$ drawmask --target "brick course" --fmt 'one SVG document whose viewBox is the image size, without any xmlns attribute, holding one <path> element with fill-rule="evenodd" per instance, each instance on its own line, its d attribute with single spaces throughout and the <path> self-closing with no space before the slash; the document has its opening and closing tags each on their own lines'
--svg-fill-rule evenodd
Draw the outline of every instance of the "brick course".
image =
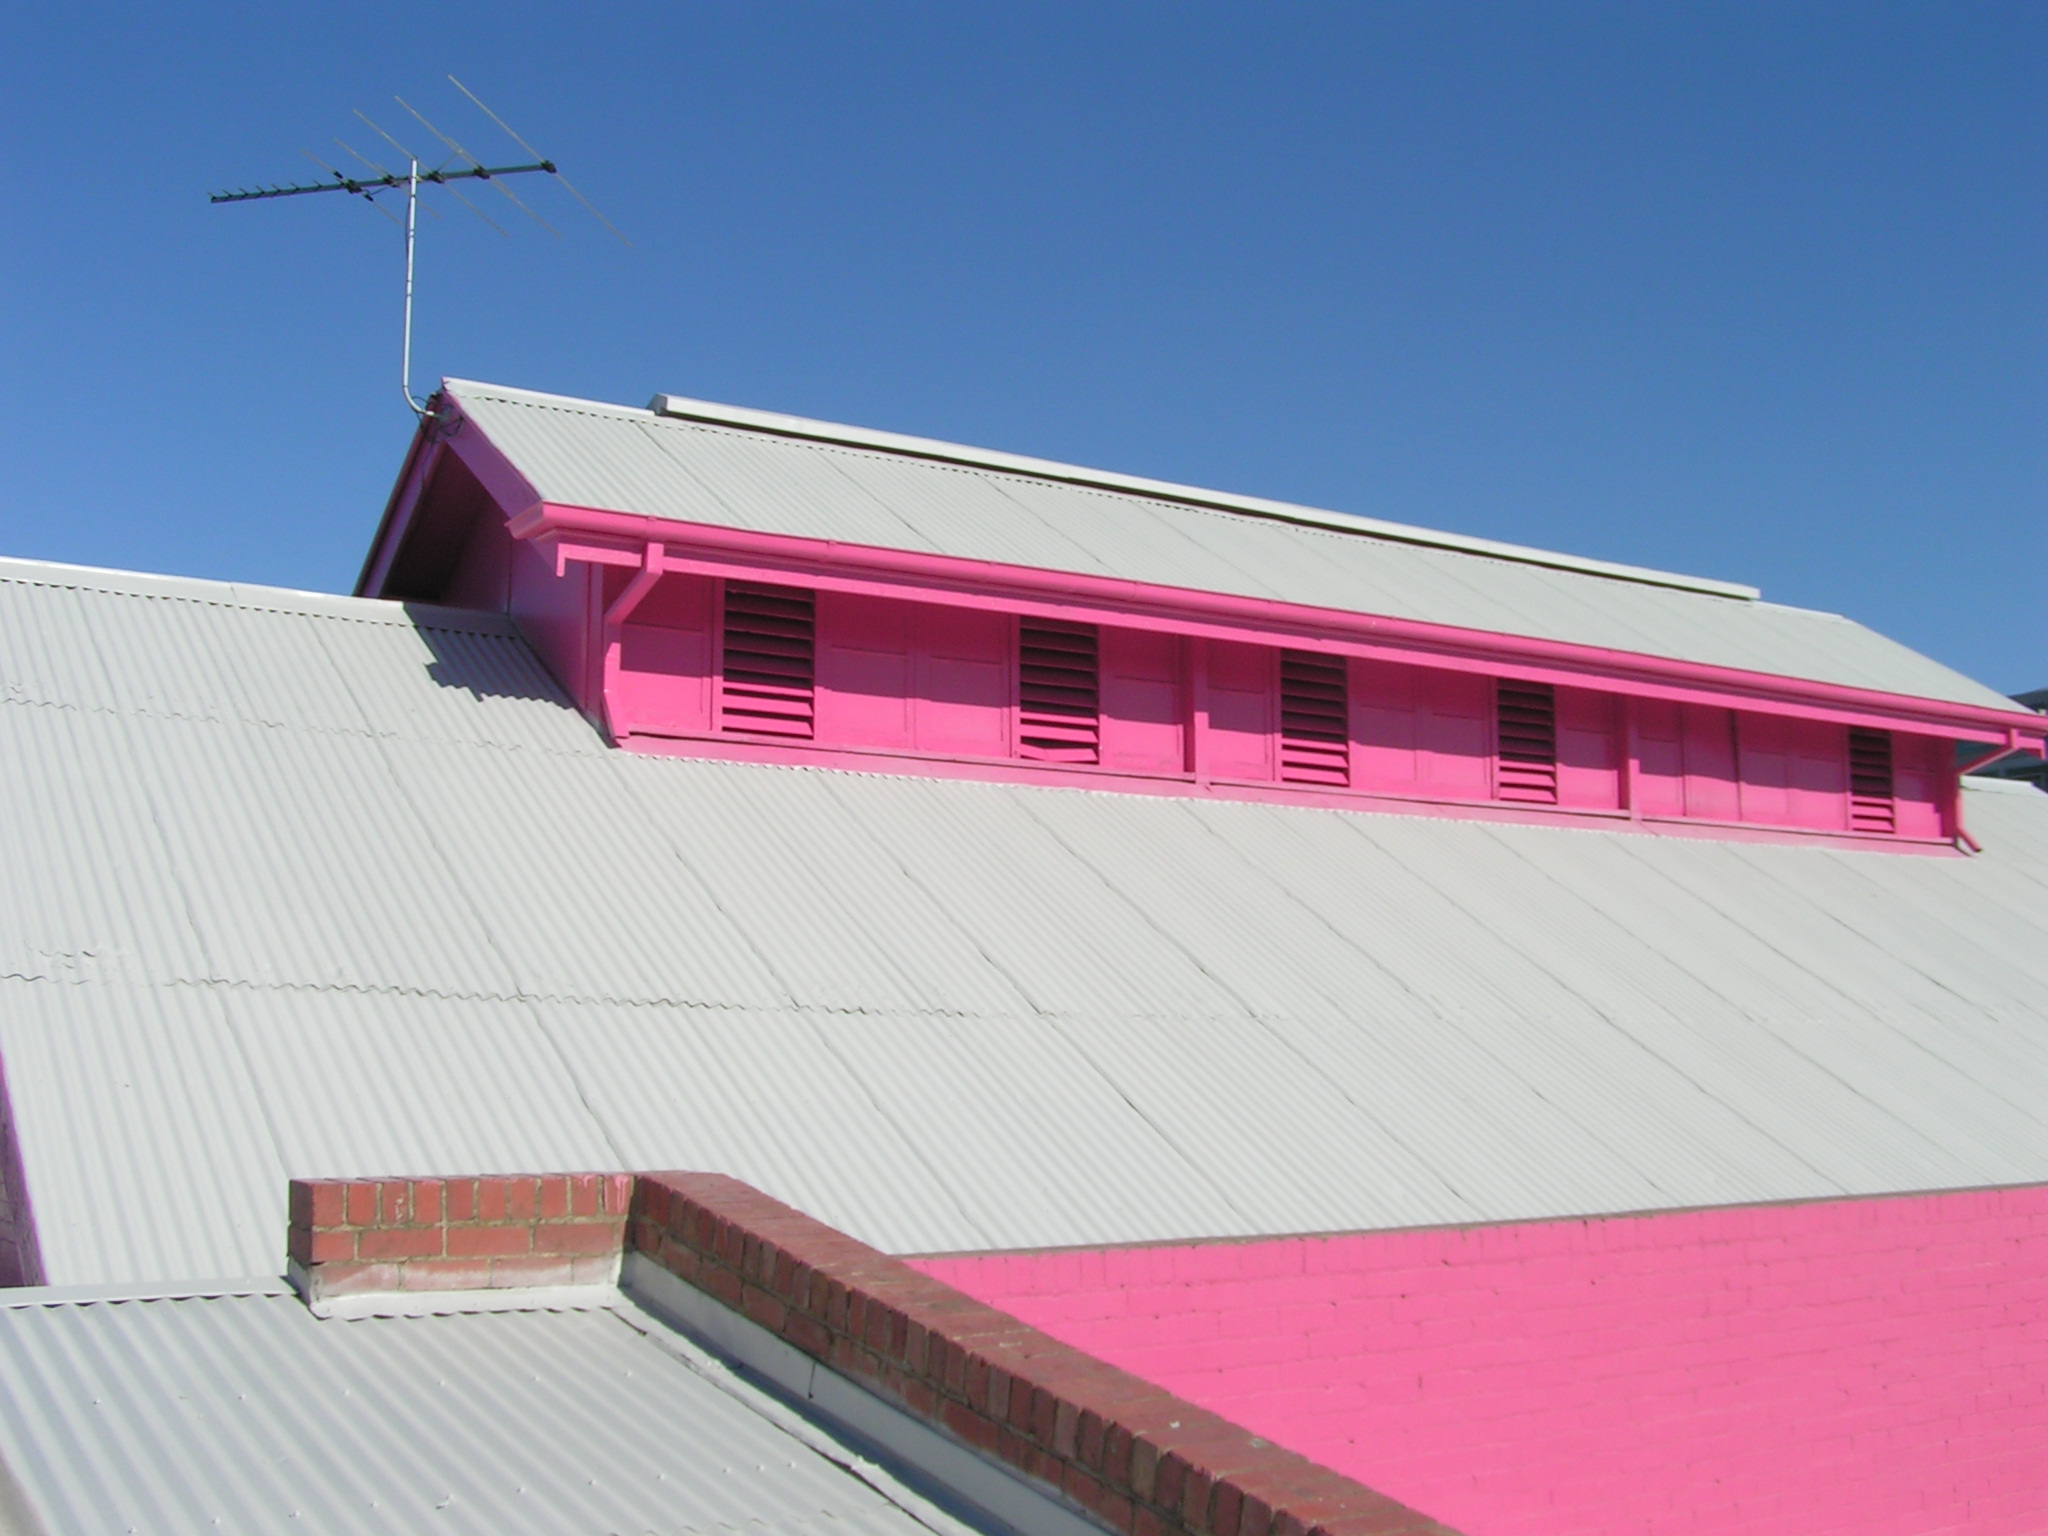
<svg viewBox="0 0 2048 1536">
<path fill-rule="evenodd" d="M 640 1175 L 633 1195 L 629 1246 L 844 1375 L 1079 1504 L 1108 1529 L 1126 1536 L 1448 1536 L 1447 1528 L 1366 1486 L 1066 1343 L 723 1175 L 670 1173 Z"/>
<path fill-rule="evenodd" d="M 437 1291 L 602 1283 L 614 1279 L 622 1250 L 633 1181 L 631 1174 L 585 1174 L 290 1182 L 288 1251 L 313 1300 L 372 1293 Z"/>
</svg>

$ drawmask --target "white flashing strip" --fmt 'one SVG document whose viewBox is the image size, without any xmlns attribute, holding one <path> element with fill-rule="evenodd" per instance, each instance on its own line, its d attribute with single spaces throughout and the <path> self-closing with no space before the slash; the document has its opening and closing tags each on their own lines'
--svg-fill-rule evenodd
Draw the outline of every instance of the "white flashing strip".
<svg viewBox="0 0 2048 1536">
<path fill-rule="evenodd" d="M 625 1255 L 621 1286 L 633 1302 L 713 1351 L 749 1369 L 838 1426 L 888 1453 L 1022 1536 L 1103 1536 L 1102 1528 L 1082 1512 L 1021 1477 L 1004 1464 L 985 1457 L 819 1363 L 809 1355 L 638 1253 Z"/>
<path fill-rule="evenodd" d="M 1342 532 L 1621 580 L 1748 601 L 1760 599 L 1761 591 L 1752 586 L 1564 554 L 1503 542 L 1108 471 L 1095 470 L 1032 457 L 657 393 L 647 409 L 659 415 L 872 449 L 1166 499 Z"/>
<path fill-rule="evenodd" d="M 311 1314 L 319 1319 L 352 1320 L 374 1317 L 415 1317 L 495 1312 L 600 1310 L 617 1305 L 621 1298 L 614 1267 L 612 1280 L 592 1283 L 410 1291 L 369 1291 L 332 1296 L 317 1296 L 315 1279 L 295 1257 L 289 1260 L 285 1280 L 289 1291 L 304 1299 Z"/>
<path fill-rule="evenodd" d="M 14 1309 L 30 1307 L 149 1301 L 199 1300 L 255 1296 L 292 1296 L 296 1291 L 285 1277 L 267 1276 L 198 1281 L 167 1281 L 5 1288 L 0 1290 L 0 1308 Z"/>
<path fill-rule="evenodd" d="M 619 1287 L 608 1284 L 592 1284 L 459 1290 L 364 1293 L 308 1300 L 308 1309 L 318 1319 L 347 1321 L 375 1318 L 403 1318 L 484 1313 L 550 1311 L 554 1312 L 606 1310 L 621 1303 Z"/>
</svg>

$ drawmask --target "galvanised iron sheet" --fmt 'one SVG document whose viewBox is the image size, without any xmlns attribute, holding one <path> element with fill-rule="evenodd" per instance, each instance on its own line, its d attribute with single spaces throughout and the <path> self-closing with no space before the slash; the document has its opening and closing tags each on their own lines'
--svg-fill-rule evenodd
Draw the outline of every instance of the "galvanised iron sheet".
<svg viewBox="0 0 2048 1536">
<path fill-rule="evenodd" d="M 227 1536 L 364 1536 L 435 1532 L 453 1536 L 612 1536 L 617 1533 L 766 1530 L 869 1536 L 969 1536 L 970 1528 L 633 1307 L 319 1322 L 291 1295 L 247 1295 L 0 1306 L 0 1457 L 50 1536 L 182 1536 L 201 1530 Z"/>
<path fill-rule="evenodd" d="M 35 637 L 2 660 L 0 854 L 0 1052 L 52 1283 L 272 1273 L 282 1262 L 286 1176 L 601 1167 L 698 1167 L 735 1173 L 886 1249 L 909 1252 L 1461 1222 L 2048 1179 L 2048 799 L 2023 786 L 1971 789 L 1966 809 L 1984 855 L 1945 858 L 640 757 L 604 749 L 501 620 L 13 563 L 0 570 L 0 634 Z M 118 681 L 78 658 L 121 656 Z"/>
<path fill-rule="evenodd" d="M 1578 644 L 2002 709 L 2011 701 L 1920 654 L 1842 617 L 1743 598 L 1374 535 L 1362 521 L 1357 532 L 1040 477 L 462 381 L 448 386 L 465 411 L 547 502 L 1261 598 Z"/>
</svg>

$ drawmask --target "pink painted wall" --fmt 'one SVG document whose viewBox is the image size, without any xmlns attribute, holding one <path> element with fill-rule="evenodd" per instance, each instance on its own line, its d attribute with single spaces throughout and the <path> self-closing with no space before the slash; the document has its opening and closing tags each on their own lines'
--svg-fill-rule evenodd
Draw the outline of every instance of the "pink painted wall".
<svg viewBox="0 0 2048 1536">
<path fill-rule="evenodd" d="M 926 1259 L 914 1267 L 1476 1536 L 1600 1536 L 1607 1533 L 1906 1536 L 1953 1531 L 1989 1536 L 2048 1530 L 2048 1186 L 2018 1189 L 1271 1241 Z"/>
<path fill-rule="evenodd" d="M 1175 636 L 1105 626 L 1099 631 L 1100 709 L 1100 761 L 1105 770 L 1142 773 L 1180 773 L 1187 769 L 1186 727 L 1188 710 L 1184 680 L 1184 642 Z"/>
<path fill-rule="evenodd" d="M 1846 728 L 1838 724 L 1555 685 L 1556 810 L 1839 834 L 1851 833 Z M 828 588 L 816 592 L 815 736 L 785 749 L 812 762 L 877 751 L 953 764 L 1017 760 L 1017 616 L 996 605 L 923 603 Z M 600 637 L 600 614 L 632 581 L 629 568 L 572 563 L 560 576 L 540 548 L 479 522 L 455 570 L 448 592 L 480 607 L 502 601 L 588 713 L 605 717 L 619 740 L 640 744 L 722 739 L 717 704 L 719 578 L 677 570 L 662 577 L 633 610 L 612 653 Z M 1078 771 L 1182 778 L 1198 790 L 1279 783 L 1280 651 L 1278 647 L 1101 625 L 1099 635 L 1100 766 Z M 1352 658 L 1348 781 L 1322 779 L 1321 791 L 1464 804 L 1495 803 L 1495 680 L 1481 673 Z M 1895 734 L 1896 836 L 1933 842 L 1952 835 L 1952 781 L 1941 740 Z"/>
</svg>

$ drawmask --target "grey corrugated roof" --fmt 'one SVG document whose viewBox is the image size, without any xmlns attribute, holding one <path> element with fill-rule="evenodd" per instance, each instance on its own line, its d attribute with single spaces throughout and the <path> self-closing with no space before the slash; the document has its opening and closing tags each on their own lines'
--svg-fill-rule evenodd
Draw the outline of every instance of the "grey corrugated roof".
<svg viewBox="0 0 2048 1536">
<path fill-rule="evenodd" d="M 575 506 L 1144 582 L 1580 644 L 2006 710 L 2007 698 L 1844 617 L 1425 542 L 1431 535 L 1382 536 L 1364 519 L 1345 532 L 1341 515 L 1301 510 L 1307 522 L 966 463 L 945 462 L 867 447 L 456 380 L 447 386 L 466 412 L 545 500 Z"/>
<path fill-rule="evenodd" d="M 469 615 L 8 563 L 1 574 L 0 657 L 0 1048 L 52 1283 L 273 1272 L 282 1254 L 286 1176 L 586 1167 L 688 1167 L 732 1172 L 888 1250 L 919 1251 L 1382 1226 L 2048 1179 L 2048 799 L 2023 788 L 1969 795 L 1981 858 L 1923 857 L 640 757 L 604 748 L 505 622 Z"/>
<path fill-rule="evenodd" d="M 288 1294 L 0 1306 L 0 1470 L 12 1470 L 49 1536 L 175 1536 L 443 1532 L 453 1536 L 614 1536 L 754 1530 L 874 1536 L 969 1536 L 967 1527 L 626 1302 L 611 1309 L 319 1322 Z"/>
</svg>

